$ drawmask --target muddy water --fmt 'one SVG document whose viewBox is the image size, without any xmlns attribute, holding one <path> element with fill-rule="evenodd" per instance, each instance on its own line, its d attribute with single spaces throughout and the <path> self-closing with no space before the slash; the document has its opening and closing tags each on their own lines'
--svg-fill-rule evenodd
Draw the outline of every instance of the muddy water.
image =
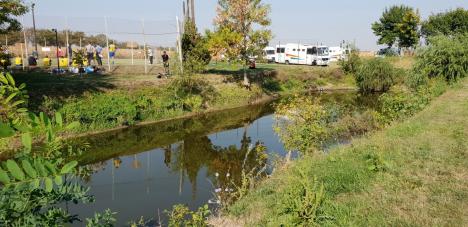
<svg viewBox="0 0 468 227">
<path fill-rule="evenodd" d="M 137 220 L 141 217 L 158 219 L 158 210 L 162 221 L 164 218 L 163 211 L 179 203 L 195 208 L 207 203 L 213 196 L 214 189 L 220 185 L 239 181 L 242 169 L 246 166 L 253 167 L 264 161 L 267 156 L 269 160 L 276 156 L 285 156 L 285 149 L 273 129 L 275 124 L 273 102 L 264 104 L 223 111 L 186 119 L 181 119 L 150 125 L 135 127 L 80 139 L 80 142 L 89 143 L 90 147 L 80 158 L 80 162 L 93 170 L 92 174 L 84 179 L 84 184 L 91 187 L 90 193 L 96 197 L 95 203 L 90 204 L 68 205 L 70 211 L 86 218 L 107 208 L 117 213 L 118 225 L 122 226 L 133 220 Z M 313 94 L 325 102 L 335 102 L 343 106 L 366 109 L 373 106 L 375 98 L 361 97 L 357 93 L 344 92 L 329 94 Z M 258 152 L 250 152 L 259 146 L 266 148 Z"/>
</svg>

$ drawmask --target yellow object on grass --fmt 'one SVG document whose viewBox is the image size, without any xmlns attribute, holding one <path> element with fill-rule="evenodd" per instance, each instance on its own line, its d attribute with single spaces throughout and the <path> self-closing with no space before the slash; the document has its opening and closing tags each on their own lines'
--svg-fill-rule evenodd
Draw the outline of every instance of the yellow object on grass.
<svg viewBox="0 0 468 227">
<path fill-rule="evenodd" d="M 51 66 L 51 59 L 47 57 L 43 59 L 43 65 L 48 67 Z"/>
<path fill-rule="evenodd" d="M 23 59 L 19 57 L 16 57 L 15 60 L 15 65 L 17 66 L 21 66 L 23 63 Z"/>
<path fill-rule="evenodd" d="M 68 59 L 66 58 L 60 58 L 59 61 L 59 66 L 62 67 L 68 67 Z"/>
</svg>

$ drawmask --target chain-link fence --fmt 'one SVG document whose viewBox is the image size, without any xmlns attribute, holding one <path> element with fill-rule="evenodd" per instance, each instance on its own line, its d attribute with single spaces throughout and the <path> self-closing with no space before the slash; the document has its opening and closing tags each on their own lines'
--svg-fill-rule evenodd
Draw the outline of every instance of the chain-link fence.
<svg viewBox="0 0 468 227">
<path fill-rule="evenodd" d="M 88 59 L 87 64 L 101 66 L 105 69 L 113 70 L 120 67 L 131 66 L 139 71 L 143 69 L 145 73 L 150 72 L 154 66 L 161 65 L 162 61 L 161 56 L 163 51 L 167 52 L 170 57 L 175 57 L 178 50 L 178 40 L 182 31 L 180 21 L 176 18 L 168 20 L 135 20 L 120 18 L 92 17 L 73 17 L 45 16 L 37 15 L 35 19 L 35 29 L 33 29 L 33 22 L 27 18 L 22 18 L 23 30 L 5 35 L 0 43 L 14 56 L 13 65 L 20 65 L 19 58 L 24 62 L 23 66 L 27 66 L 30 56 L 36 56 L 38 66 L 47 66 L 47 59 L 51 60 L 50 65 L 57 65 L 58 58 L 62 68 L 73 64 L 73 53 L 79 49 L 85 50 Z"/>
</svg>

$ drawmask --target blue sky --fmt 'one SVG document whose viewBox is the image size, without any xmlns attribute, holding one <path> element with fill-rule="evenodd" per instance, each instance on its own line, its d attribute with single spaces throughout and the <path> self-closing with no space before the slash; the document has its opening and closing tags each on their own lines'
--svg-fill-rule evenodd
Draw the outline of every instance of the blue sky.
<svg viewBox="0 0 468 227">
<path fill-rule="evenodd" d="M 322 43 L 332 46 L 337 44 L 342 40 L 355 41 L 359 48 L 365 50 L 374 50 L 378 48 L 375 37 L 370 28 L 371 23 L 377 20 L 385 7 L 397 4 L 405 4 L 418 9 L 422 17 L 426 18 L 432 13 L 436 13 L 459 7 L 468 8 L 468 0 L 409 0 L 405 1 L 397 0 L 326 0 L 322 1 L 302 0 L 265 0 L 272 8 L 271 18 L 272 22 L 271 28 L 275 37 L 272 43 L 284 42 Z M 114 0 L 35 0 L 26 2 L 36 2 L 37 25 L 41 28 L 64 27 L 67 22 L 64 18 L 68 17 L 68 25 L 73 30 L 84 30 L 90 33 L 104 32 L 104 17 L 108 17 L 109 30 L 115 38 L 123 39 L 142 40 L 141 36 L 134 34 L 142 31 L 141 18 L 145 20 L 145 32 L 154 35 L 146 36 L 147 42 L 157 44 L 168 45 L 173 43 L 174 35 L 170 34 L 161 36 L 155 34 L 164 33 L 172 33 L 176 31 L 175 22 L 175 17 L 182 15 L 182 0 L 134 0 L 130 1 Z M 216 15 L 217 0 L 195 0 L 197 24 L 200 30 L 213 29 L 213 20 Z M 26 15 L 24 19 L 27 26 L 31 24 L 31 15 Z M 126 31 L 130 34 L 121 34 Z"/>
</svg>

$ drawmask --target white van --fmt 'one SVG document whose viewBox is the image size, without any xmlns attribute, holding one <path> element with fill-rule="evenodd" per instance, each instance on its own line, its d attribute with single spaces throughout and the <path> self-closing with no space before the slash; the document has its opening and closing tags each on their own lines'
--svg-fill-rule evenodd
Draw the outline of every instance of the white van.
<svg viewBox="0 0 468 227">
<path fill-rule="evenodd" d="M 336 47 L 329 47 L 330 62 L 338 61 L 344 58 L 344 53 L 343 49 L 339 46 L 334 46 Z"/>
<path fill-rule="evenodd" d="M 277 61 L 275 60 L 276 58 L 276 51 L 274 47 L 266 47 L 265 49 L 264 47 L 264 51 L 263 49 L 265 59 L 269 62 L 267 63 L 271 63 Z"/>
<path fill-rule="evenodd" d="M 327 46 L 317 46 L 313 45 L 301 44 L 290 43 L 282 46 L 277 46 L 276 62 L 279 63 L 288 64 L 311 65 L 328 66 L 330 58 L 328 48 Z"/>
</svg>

